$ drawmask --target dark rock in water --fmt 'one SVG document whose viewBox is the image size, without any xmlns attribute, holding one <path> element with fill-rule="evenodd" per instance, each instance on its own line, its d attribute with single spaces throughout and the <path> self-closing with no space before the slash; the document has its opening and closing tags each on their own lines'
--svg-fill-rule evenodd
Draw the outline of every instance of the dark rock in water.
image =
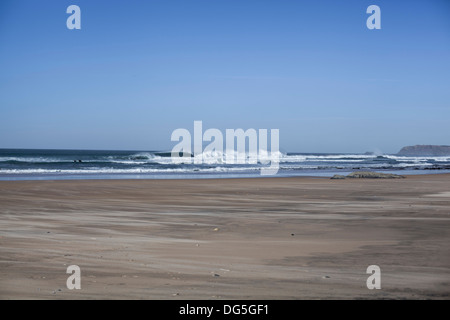
<svg viewBox="0 0 450 320">
<path fill-rule="evenodd" d="M 362 171 L 357 171 L 347 175 L 347 178 L 360 178 L 379 179 L 394 179 L 405 178 L 404 176 L 393 174 L 389 174 L 376 172 Z"/>
<path fill-rule="evenodd" d="M 404 156 L 450 156 L 450 146 L 438 145 L 416 145 L 414 146 L 407 146 L 402 148 L 397 154 L 397 155 Z"/>
<path fill-rule="evenodd" d="M 346 177 L 345 176 L 336 174 L 336 176 L 335 174 L 332 178 L 331 176 L 331 179 L 346 179 Z"/>
<path fill-rule="evenodd" d="M 444 166 L 436 166 L 423 168 L 423 170 L 450 170 L 450 166 L 446 165 L 442 165 Z"/>
</svg>

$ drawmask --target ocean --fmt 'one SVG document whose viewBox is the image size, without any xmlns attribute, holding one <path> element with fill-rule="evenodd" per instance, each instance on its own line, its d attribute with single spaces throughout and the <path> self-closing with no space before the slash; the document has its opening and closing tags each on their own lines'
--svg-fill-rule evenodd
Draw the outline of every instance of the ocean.
<svg viewBox="0 0 450 320">
<path fill-rule="evenodd" d="M 50 180 L 73 179 L 184 179 L 261 177 L 260 169 L 268 164 L 226 164 L 222 155 L 203 154 L 201 163 L 173 163 L 170 152 L 157 151 L 54 150 L 7 149 L 0 149 L 0 180 Z M 354 171 L 373 171 L 389 173 L 405 174 L 450 173 L 450 156 L 440 157 L 410 157 L 385 154 L 359 154 L 279 153 L 279 169 L 275 177 L 306 176 L 330 177 L 336 174 L 344 175 Z"/>
</svg>

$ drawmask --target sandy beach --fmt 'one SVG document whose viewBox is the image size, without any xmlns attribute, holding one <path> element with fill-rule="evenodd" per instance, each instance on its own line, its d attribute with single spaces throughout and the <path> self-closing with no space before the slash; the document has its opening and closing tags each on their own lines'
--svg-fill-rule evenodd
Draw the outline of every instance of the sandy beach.
<svg viewBox="0 0 450 320">
<path fill-rule="evenodd" d="M 449 299 L 450 292 L 450 174 L 409 176 L 405 179 L 356 179 L 332 180 L 325 178 L 273 178 L 198 180 L 81 180 L 59 181 L 0 181 L 0 299 L 298 299 Z M 366 285 L 368 265 L 378 265 L 381 270 L 381 290 L 369 290 Z M 68 290 L 66 268 L 75 264 L 81 268 L 81 290 Z"/>
</svg>

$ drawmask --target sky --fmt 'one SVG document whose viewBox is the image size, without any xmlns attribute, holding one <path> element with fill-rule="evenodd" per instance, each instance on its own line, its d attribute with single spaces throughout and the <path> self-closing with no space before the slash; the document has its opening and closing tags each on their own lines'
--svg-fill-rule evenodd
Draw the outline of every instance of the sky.
<svg viewBox="0 0 450 320">
<path fill-rule="evenodd" d="M 0 5 L 0 148 L 89 149 L 122 150 L 169 150 L 177 143 L 171 141 L 171 133 L 179 127 L 193 131 L 194 120 L 203 120 L 203 129 L 280 129 L 280 150 L 288 152 L 361 152 L 370 151 L 394 153 L 406 145 L 425 144 L 450 145 L 450 0 L 399 1 L 383 0 L 306 0 L 109 0 L 1 0 Z M 69 30 L 66 25 L 68 6 L 75 4 L 81 8 L 81 30 Z M 369 30 L 366 25 L 368 5 L 379 5 L 381 12 L 381 29 Z"/>
</svg>

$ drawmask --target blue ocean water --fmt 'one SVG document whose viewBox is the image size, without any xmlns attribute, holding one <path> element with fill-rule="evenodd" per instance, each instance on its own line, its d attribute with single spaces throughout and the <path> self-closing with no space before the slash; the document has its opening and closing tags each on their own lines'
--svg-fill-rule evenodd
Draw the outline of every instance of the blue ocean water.
<svg viewBox="0 0 450 320">
<path fill-rule="evenodd" d="M 227 164 L 222 154 L 201 154 L 202 163 L 173 163 L 170 152 L 158 151 L 131 151 L 55 150 L 0 149 L 0 180 L 43 180 L 66 179 L 132 179 L 217 178 L 260 177 L 260 169 L 269 164 L 260 162 L 243 164 Z M 347 174 L 354 171 L 361 170 L 403 174 L 445 173 L 450 173 L 450 156 L 444 157 L 411 157 L 391 155 L 359 154 L 321 154 L 299 153 L 279 153 L 279 172 L 275 175 L 279 177 L 292 176 L 331 176 L 335 174 Z"/>
</svg>

